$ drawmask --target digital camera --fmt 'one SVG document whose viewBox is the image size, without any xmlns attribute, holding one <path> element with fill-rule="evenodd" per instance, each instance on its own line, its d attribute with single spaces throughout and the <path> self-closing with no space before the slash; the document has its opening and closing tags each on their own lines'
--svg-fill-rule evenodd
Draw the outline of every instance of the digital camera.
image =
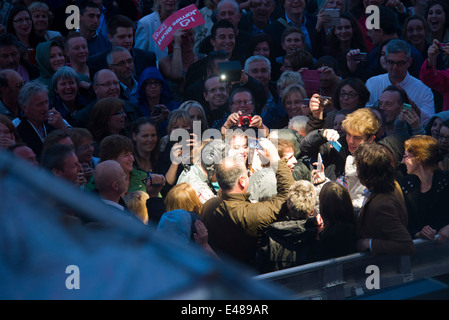
<svg viewBox="0 0 449 320">
<path fill-rule="evenodd" d="M 240 116 L 239 119 L 239 124 L 242 126 L 249 126 L 252 120 L 252 116 Z"/>
<path fill-rule="evenodd" d="M 324 107 L 332 104 L 332 97 L 326 96 L 322 96 L 320 95 L 318 99 L 319 99 L 322 106 L 324 106 Z"/>
</svg>

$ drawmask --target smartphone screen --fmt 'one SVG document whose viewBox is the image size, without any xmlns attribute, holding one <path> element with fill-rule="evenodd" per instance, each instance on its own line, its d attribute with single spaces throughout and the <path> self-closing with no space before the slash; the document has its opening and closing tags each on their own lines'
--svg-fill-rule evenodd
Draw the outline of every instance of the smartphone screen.
<svg viewBox="0 0 449 320">
<path fill-rule="evenodd" d="M 340 25 L 340 10 L 338 9 L 325 9 L 324 12 L 326 14 L 330 17 L 330 21 L 326 22 L 325 25 L 328 28 L 334 26 Z"/>
<path fill-rule="evenodd" d="M 263 149 L 260 145 L 258 139 L 254 138 L 248 137 L 248 147 L 252 149 L 256 149 L 263 150 Z"/>
<path fill-rule="evenodd" d="M 230 83 L 234 82 L 238 82 L 240 80 L 242 67 L 240 61 L 234 60 L 232 61 L 218 63 L 219 72 L 220 76 L 220 81 Z"/>
<path fill-rule="evenodd" d="M 322 171 L 322 158 L 320 153 L 318 153 L 317 162 L 317 171 L 320 172 Z"/>
<path fill-rule="evenodd" d="M 409 104 L 404 103 L 403 105 L 403 109 L 406 110 L 410 110 L 411 111 L 412 110 L 412 106 Z"/>
</svg>

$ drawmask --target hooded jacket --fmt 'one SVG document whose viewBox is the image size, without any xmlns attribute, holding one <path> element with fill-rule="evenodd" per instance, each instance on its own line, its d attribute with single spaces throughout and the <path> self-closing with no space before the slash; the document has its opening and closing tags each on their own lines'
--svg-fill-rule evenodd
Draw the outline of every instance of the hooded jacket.
<svg viewBox="0 0 449 320">
<path fill-rule="evenodd" d="M 441 112 L 440 112 L 431 117 L 428 123 L 425 128 L 427 134 L 430 135 L 432 126 L 436 118 L 438 118 L 443 122 L 449 119 L 449 111 L 443 111 Z"/>
<path fill-rule="evenodd" d="M 167 83 L 160 72 L 156 67 L 151 66 L 144 69 L 142 73 L 139 78 L 138 85 L 138 90 L 137 95 L 139 102 L 139 106 L 144 116 L 148 117 L 152 117 L 152 112 L 149 107 L 146 101 L 145 94 L 145 88 L 143 85 L 145 81 L 150 79 L 155 80 L 161 81 L 162 87 L 159 103 L 165 105 L 167 109 L 171 111 L 177 109 L 180 104 L 172 99 L 169 87 Z M 167 131 L 167 120 L 164 119 L 159 126 L 158 131 L 160 136 L 164 136 Z"/>
<path fill-rule="evenodd" d="M 311 254 L 317 231 L 316 219 L 314 217 L 303 220 L 293 220 L 276 222 L 270 225 L 267 230 L 267 235 L 257 254 L 257 262 L 259 271 L 265 273 L 301 265 L 309 262 L 311 258 Z"/>
<path fill-rule="evenodd" d="M 163 77 L 159 70 L 155 67 L 146 67 L 139 78 L 138 85 L 138 98 L 140 102 L 140 106 L 145 116 L 151 116 L 151 113 L 145 100 L 145 89 L 143 85 L 145 81 L 150 79 L 157 80 L 162 82 L 162 88 L 160 96 L 160 104 L 164 104 L 170 111 L 176 109 L 180 104 L 173 100 L 170 91 L 170 89 L 166 81 Z"/>
<path fill-rule="evenodd" d="M 51 46 L 55 45 L 59 46 L 58 41 L 45 41 L 47 42 L 42 42 L 37 46 L 36 53 L 36 62 L 38 63 L 40 74 L 39 81 L 43 83 L 48 87 L 49 91 L 49 97 L 52 97 L 54 94 L 52 87 L 52 78 L 55 72 L 51 69 L 50 59 L 49 55 Z"/>
</svg>

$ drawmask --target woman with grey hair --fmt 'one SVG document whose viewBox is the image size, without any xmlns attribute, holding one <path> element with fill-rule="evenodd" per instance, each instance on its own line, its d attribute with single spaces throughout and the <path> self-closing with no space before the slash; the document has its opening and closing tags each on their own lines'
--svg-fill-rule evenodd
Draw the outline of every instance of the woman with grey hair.
<svg viewBox="0 0 449 320">
<path fill-rule="evenodd" d="M 301 73 L 293 71 L 287 70 L 282 73 L 277 82 L 278 89 L 280 97 L 281 95 L 282 97 L 282 91 L 288 86 L 292 84 L 298 84 L 304 87 L 304 81 L 303 83 Z"/>
<path fill-rule="evenodd" d="M 191 118 L 191 124 L 193 129 L 194 127 L 194 122 L 196 121 L 200 121 L 201 125 L 201 131 L 202 133 L 209 128 L 205 111 L 202 105 L 198 102 L 194 100 L 186 100 L 188 101 L 184 101 L 178 109 L 181 110 L 186 110 L 189 114 Z"/>
<path fill-rule="evenodd" d="M 67 122 L 71 124 L 73 123 L 73 117 L 75 113 L 91 102 L 90 100 L 80 94 L 79 86 L 80 82 L 77 74 L 75 70 L 67 66 L 63 66 L 56 71 L 52 78 L 52 89 L 54 94 L 50 101 L 50 106 L 58 111 Z"/>
</svg>

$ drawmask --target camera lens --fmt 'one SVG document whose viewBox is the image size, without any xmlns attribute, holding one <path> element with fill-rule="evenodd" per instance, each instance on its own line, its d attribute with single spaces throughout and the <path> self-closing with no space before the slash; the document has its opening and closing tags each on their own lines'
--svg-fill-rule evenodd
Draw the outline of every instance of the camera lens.
<svg viewBox="0 0 449 320">
<path fill-rule="evenodd" d="M 249 126 L 250 120 L 249 122 L 249 118 L 246 117 L 242 119 L 242 121 L 243 125 L 248 126 Z"/>
</svg>

